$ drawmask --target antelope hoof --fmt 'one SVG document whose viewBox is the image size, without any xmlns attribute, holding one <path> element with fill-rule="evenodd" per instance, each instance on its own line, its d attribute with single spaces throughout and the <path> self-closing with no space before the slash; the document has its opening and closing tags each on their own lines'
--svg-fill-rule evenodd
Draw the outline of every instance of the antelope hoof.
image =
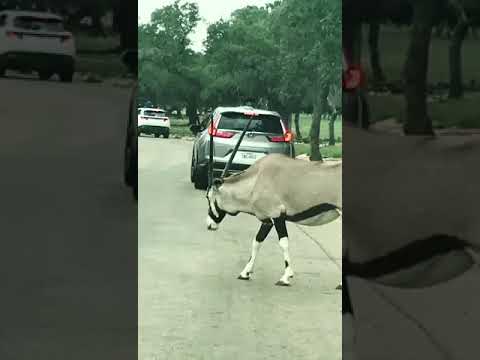
<svg viewBox="0 0 480 360">
<path fill-rule="evenodd" d="M 250 280 L 250 276 L 244 276 L 240 274 L 237 278 L 237 279 L 242 280 Z"/>
<path fill-rule="evenodd" d="M 283 281 L 281 280 L 278 281 L 274 284 L 277 286 L 291 286 L 291 284 Z"/>
</svg>

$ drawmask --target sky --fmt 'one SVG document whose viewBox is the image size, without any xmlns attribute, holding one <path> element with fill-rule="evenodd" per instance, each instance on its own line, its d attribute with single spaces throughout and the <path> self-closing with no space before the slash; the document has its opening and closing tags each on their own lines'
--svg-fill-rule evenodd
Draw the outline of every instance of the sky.
<svg viewBox="0 0 480 360">
<path fill-rule="evenodd" d="M 189 0 L 187 1 L 196 2 L 199 6 L 200 16 L 202 19 L 191 39 L 193 44 L 192 46 L 194 50 L 199 51 L 203 50 L 203 42 L 206 38 L 208 25 L 219 20 L 228 18 L 233 11 L 240 8 L 251 5 L 258 6 L 262 6 L 273 1 L 274 0 Z M 149 22 L 151 13 L 156 9 L 173 3 L 175 0 L 139 0 L 138 5 L 139 23 Z"/>
</svg>

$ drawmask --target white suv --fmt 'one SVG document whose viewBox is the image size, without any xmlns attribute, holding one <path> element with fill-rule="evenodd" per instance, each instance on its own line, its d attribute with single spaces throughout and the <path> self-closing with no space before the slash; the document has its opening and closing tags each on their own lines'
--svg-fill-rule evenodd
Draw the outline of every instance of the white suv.
<svg viewBox="0 0 480 360">
<path fill-rule="evenodd" d="M 147 134 L 153 134 L 157 138 L 162 134 L 164 138 L 168 138 L 170 133 L 170 119 L 166 115 L 166 111 L 161 109 L 155 108 L 138 108 L 138 134 L 142 133 Z"/>
<path fill-rule="evenodd" d="M 7 69 L 23 71 L 37 71 L 41 80 L 47 80 L 54 74 L 58 74 L 62 82 L 71 82 L 73 78 L 76 52 L 75 43 L 72 33 L 65 30 L 63 20 L 60 16 L 45 12 L 8 10 L 0 12 L 0 76 L 4 76 Z"/>
</svg>

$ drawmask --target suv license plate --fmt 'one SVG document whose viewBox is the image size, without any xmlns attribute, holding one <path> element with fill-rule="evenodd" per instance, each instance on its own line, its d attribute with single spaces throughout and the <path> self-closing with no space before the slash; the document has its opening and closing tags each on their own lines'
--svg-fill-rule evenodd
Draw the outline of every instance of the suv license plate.
<svg viewBox="0 0 480 360">
<path fill-rule="evenodd" d="M 256 160 L 262 157 L 264 154 L 252 152 L 242 152 L 238 154 L 241 159 L 250 160 Z"/>
</svg>

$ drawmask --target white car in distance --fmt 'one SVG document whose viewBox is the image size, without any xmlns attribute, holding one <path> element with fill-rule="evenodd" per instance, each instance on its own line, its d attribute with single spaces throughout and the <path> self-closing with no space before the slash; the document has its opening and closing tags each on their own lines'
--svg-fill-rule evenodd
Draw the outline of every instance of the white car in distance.
<svg viewBox="0 0 480 360">
<path fill-rule="evenodd" d="M 162 109 L 154 108 L 138 108 L 138 134 L 153 134 L 157 138 L 162 134 L 164 138 L 168 138 L 170 134 L 170 120 L 168 116 L 166 116 L 166 111 Z"/>
<path fill-rule="evenodd" d="M 47 80 L 55 74 L 59 75 L 60 80 L 64 82 L 72 82 L 75 69 L 76 46 L 74 38 L 71 32 L 65 30 L 62 17 L 48 12 L 7 10 L 0 12 L 0 76 L 5 76 L 6 69 L 28 72 L 36 71 L 42 80 Z"/>
</svg>

